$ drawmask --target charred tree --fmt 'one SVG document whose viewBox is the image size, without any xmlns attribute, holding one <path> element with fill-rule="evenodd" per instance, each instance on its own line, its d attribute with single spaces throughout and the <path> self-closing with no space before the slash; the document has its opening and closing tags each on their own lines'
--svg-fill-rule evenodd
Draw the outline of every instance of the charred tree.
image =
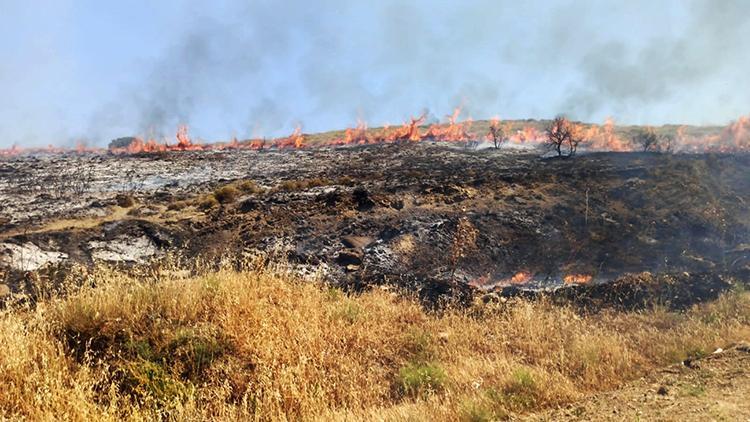
<svg viewBox="0 0 750 422">
<path fill-rule="evenodd" d="M 566 118 L 562 116 L 558 116 L 551 122 L 545 131 L 547 138 L 547 145 L 556 152 L 559 157 L 569 157 L 574 155 L 581 140 L 577 127 Z"/>
<path fill-rule="evenodd" d="M 674 136 L 667 134 L 661 135 L 657 135 L 655 131 L 651 128 L 647 128 L 636 133 L 633 137 L 633 143 L 641 147 L 643 152 L 656 152 L 669 153 L 673 151 L 674 145 Z"/>
<path fill-rule="evenodd" d="M 656 151 L 659 146 L 659 138 L 653 129 L 647 128 L 636 133 L 633 138 L 633 143 L 641 147 L 643 152 Z"/>
<path fill-rule="evenodd" d="M 495 149 L 499 149 L 502 143 L 507 140 L 507 135 L 505 129 L 499 120 L 493 120 L 490 125 L 489 134 L 488 132 L 489 137 L 492 141 Z"/>
</svg>

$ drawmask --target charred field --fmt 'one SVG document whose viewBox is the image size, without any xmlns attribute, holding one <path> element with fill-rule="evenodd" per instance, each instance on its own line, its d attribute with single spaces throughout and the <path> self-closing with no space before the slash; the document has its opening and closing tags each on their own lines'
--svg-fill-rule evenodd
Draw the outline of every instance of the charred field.
<svg viewBox="0 0 750 422">
<path fill-rule="evenodd" d="M 303 273 L 321 271 L 332 284 L 358 291 L 375 286 L 403 291 L 431 305 L 444 301 L 499 300 L 509 296 L 544 296 L 592 309 L 603 307 L 632 308 L 659 302 L 678 309 L 712 297 L 750 278 L 750 154 L 681 154 L 622 152 L 591 152 L 565 159 L 541 157 L 534 151 L 505 148 L 469 149 L 446 143 L 422 142 L 287 150 L 186 151 L 133 154 L 44 154 L 6 157 L 0 160 L 0 279 L 13 292 L 23 292 L 32 280 L 54 283 L 74 265 L 91 266 L 99 262 L 124 268 L 146 267 L 175 254 L 187 263 L 199 258 L 207 264 L 261 254 L 288 262 Z"/>
</svg>

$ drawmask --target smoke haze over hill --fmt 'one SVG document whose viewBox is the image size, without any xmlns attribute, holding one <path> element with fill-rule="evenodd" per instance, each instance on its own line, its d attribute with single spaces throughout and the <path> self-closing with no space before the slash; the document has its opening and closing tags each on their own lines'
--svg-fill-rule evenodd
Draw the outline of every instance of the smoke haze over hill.
<svg viewBox="0 0 750 422">
<path fill-rule="evenodd" d="M 210 139 L 282 135 L 299 123 L 309 132 L 344 127 L 361 118 L 373 124 L 397 123 L 425 109 L 439 119 L 460 103 L 472 118 L 544 118 L 563 112 L 577 119 L 599 121 L 610 115 L 625 123 L 644 124 L 677 123 L 722 124 L 750 110 L 749 56 L 750 30 L 745 1 L 640 1 L 618 4 L 590 1 L 535 1 L 520 5 L 487 0 L 429 2 L 425 1 L 319 2 L 288 1 L 226 2 L 207 4 L 193 1 L 135 2 L 115 6 L 80 0 L 28 5 L 0 0 L 5 37 L 0 42 L 4 59 L 0 67 L 0 148 L 18 144 L 61 144 L 81 139 L 101 145 L 113 137 L 131 134 L 170 136 L 178 123 L 190 123 L 192 134 Z"/>
</svg>

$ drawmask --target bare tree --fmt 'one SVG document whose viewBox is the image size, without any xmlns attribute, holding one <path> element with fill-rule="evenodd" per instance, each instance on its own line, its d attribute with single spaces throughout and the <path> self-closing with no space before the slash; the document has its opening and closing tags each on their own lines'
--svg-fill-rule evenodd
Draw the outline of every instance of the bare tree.
<svg viewBox="0 0 750 422">
<path fill-rule="evenodd" d="M 123 171 L 121 179 L 122 181 L 120 188 L 121 193 L 132 196 L 143 188 L 145 181 L 141 174 L 140 174 L 136 168 L 128 168 Z"/>
<path fill-rule="evenodd" d="M 646 128 L 636 133 L 633 137 L 633 143 L 640 146 L 644 152 L 652 151 L 656 152 L 669 153 L 673 151 L 674 145 L 674 136 L 668 134 L 658 135 L 656 133 L 652 128 Z"/>
<path fill-rule="evenodd" d="M 492 141 L 495 149 L 499 149 L 502 143 L 506 141 L 507 139 L 506 129 L 502 123 L 498 120 L 491 120 L 488 136 Z"/>
<path fill-rule="evenodd" d="M 471 140 L 467 140 L 465 144 L 464 143 L 464 148 L 468 150 L 474 151 L 475 150 L 479 147 L 480 143 L 479 141 L 473 139 Z"/>
<path fill-rule="evenodd" d="M 89 191 L 94 178 L 94 167 L 89 163 L 78 163 L 67 169 L 60 171 L 50 182 L 48 187 L 56 198 L 61 199 L 66 197 L 72 194 L 76 196 L 80 196 Z"/>
<path fill-rule="evenodd" d="M 558 116 L 551 122 L 545 131 L 547 136 L 547 143 L 550 148 L 557 152 L 558 156 L 570 157 L 576 153 L 578 145 L 582 142 L 580 131 L 577 126 L 572 123 L 566 118 L 562 116 Z"/>
<path fill-rule="evenodd" d="M 674 150 L 675 139 L 674 135 L 669 134 L 665 134 L 660 136 L 659 140 L 658 151 L 665 153 L 672 153 Z"/>
<path fill-rule="evenodd" d="M 633 137 L 633 143 L 640 146 L 644 152 L 653 151 L 657 150 L 659 146 L 659 138 L 655 132 L 652 128 L 647 128 L 638 131 Z"/>
</svg>

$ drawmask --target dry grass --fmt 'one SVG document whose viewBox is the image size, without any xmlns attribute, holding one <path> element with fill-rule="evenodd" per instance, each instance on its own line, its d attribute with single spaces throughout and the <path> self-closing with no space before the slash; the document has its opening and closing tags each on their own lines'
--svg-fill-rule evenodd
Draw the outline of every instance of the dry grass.
<svg viewBox="0 0 750 422">
<path fill-rule="evenodd" d="M 292 180 L 286 180 L 279 183 L 272 191 L 276 192 L 283 191 L 295 191 L 306 190 L 311 188 L 329 185 L 332 183 L 330 180 L 323 178 L 308 178 L 310 179 Z"/>
<path fill-rule="evenodd" d="M 595 391 L 609 389 L 658 367 L 750 337 L 750 293 L 738 291 L 681 314 L 655 309 L 638 313 L 606 313 L 587 316 L 545 303 L 518 302 L 500 305 L 481 305 L 433 314 L 426 311 L 415 302 L 378 289 L 355 297 L 316 282 L 304 282 L 284 270 L 256 268 L 242 272 L 223 271 L 186 279 L 152 276 L 132 277 L 102 269 L 87 277 L 90 283 L 64 297 L 49 297 L 33 308 L 14 306 L 0 313 L 0 416 L 9 418 L 102 420 L 170 418 L 181 419 L 322 419 L 329 420 L 392 419 L 485 420 L 564 404 Z"/>
</svg>

